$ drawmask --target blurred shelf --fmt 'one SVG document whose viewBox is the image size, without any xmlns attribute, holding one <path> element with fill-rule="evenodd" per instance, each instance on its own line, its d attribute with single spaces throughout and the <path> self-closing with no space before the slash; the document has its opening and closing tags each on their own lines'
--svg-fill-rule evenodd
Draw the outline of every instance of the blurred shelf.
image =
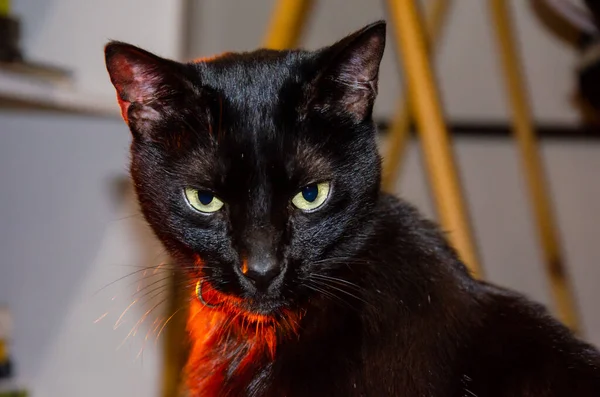
<svg viewBox="0 0 600 397">
<path fill-rule="evenodd" d="M 107 117 L 119 117 L 118 107 L 115 102 L 114 98 L 101 97 L 76 90 L 72 83 L 68 72 L 55 68 L 32 64 L 4 63 L 0 62 L 0 109 L 39 110 Z"/>
<path fill-rule="evenodd" d="M 14 379 L 0 379 L 0 397 L 25 397 L 29 395 L 29 393 L 23 385 L 22 381 L 18 381 Z"/>
<path fill-rule="evenodd" d="M 447 126 L 449 133 L 456 137 L 479 138 L 489 138 L 514 139 L 513 126 L 509 123 L 504 123 L 500 121 L 495 121 L 485 122 L 479 121 L 471 122 L 467 121 L 449 120 Z M 572 125 L 556 123 L 539 123 L 534 126 L 538 139 L 588 140 L 592 140 L 596 141 L 600 139 L 600 125 Z M 391 120 L 383 119 L 376 120 L 380 134 L 384 136 L 388 135 Z M 414 125 L 411 129 L 411 136 L 415 135 Z"/>
</svg>

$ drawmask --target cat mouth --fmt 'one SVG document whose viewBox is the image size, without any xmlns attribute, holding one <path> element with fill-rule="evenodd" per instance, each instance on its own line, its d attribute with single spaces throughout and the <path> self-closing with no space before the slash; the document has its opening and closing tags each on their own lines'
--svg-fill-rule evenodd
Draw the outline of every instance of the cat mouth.
<svg viewBox="0 0 600 397">
<path fill-rule="evenodd" d="M 266 297 L 260 298 L 243 298 L 218 291 L 208 283 L 200 283 L 197 299 L 206 313 L 211 312 L 215 315 L 223 315 L 227 317 L 226 323 L 243 333 L 259 333 L 269 329 L 273 332 L 280 332 L 284 335 L 297 335 L 300 325 L 300 321 L 304 313 L 298 310 L 293 310 L 283 303 Z"/>
<path fill-rule="evenodd" d="M 196 298 L 205 306 L 212 309 L 219 310 L 219 309 L 232 312 L 241 313 L 248 316 L 271 317 L 276 318 L 286 306 L 278 300 L 265 296 L 256 296 L 244 298 L 224 293 L 215 289 L 209 282 L 198 281 L 196 287 Z"/>
<path fill-rule="evenodd" d="M 250 313 L 267 316 L 272 316 L 277 314 L 285 306 L 281 303 L 273 300 L 267 299 L 246 299 L 248 300 L 243 300 L 239 306 L 240 309 Z"/>
</svg>

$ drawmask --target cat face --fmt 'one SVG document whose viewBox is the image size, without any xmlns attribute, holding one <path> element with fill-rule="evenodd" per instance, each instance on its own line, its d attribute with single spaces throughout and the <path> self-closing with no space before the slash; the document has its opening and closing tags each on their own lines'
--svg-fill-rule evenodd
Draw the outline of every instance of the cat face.
<svg viewBox="0 0 600 397">
<path fill-rule="evenodd" d="M 379 193 L 380 168 L 371 113 L 377 90 L 377 75 L 385 41 L 385 23 L 377 22 L 333 45 L 315 52 L 262 50 L 246 53 L 226 54 L 212 60 L 185 64 L 165 60 L 133 46 L 112 42 L 106 48 L 107 68 L 118 95 L 122 113 L 133 134 L 131 172 L 143 213 L 157 235 L 175 259 L 202 288 L 214 290 L 222 296 L 233 298 L 247 312 L 269 315 L 288 309 L 294 310 L 310 299 L 327 293 L 325 278 L 344 270 L 344 265 L 364 245 L 370 215 Z"/>
</svg>

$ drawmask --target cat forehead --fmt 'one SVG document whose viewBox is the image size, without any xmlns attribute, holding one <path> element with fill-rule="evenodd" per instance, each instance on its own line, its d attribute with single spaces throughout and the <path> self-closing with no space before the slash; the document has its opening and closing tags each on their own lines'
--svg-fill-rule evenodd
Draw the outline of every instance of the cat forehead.
<svg viewBox="0 0 600 397">
<path fill-rule="evenodd" d="M 219 78 L 232 79 L 238 77 L 242 77 L 244 73 L 258 77 L 273 77 L 276 75 L 286 75 L 313 60 L 317 52 L 301 50 L 280 50 L 258 49 L 258 50 L 247 52 L 228 52 L 221 55 L 195 61 L 191 63 L 197 66 L 201 74 L 208 79 L 214 78 L 215 83 Z"/>
<path fill-rule="evenodd" d="M 286 90 L 291 90 L 308 81 L 313 75 L 312 65 L 314 58 L 314 54 L 310 52 L 297 50 L 291 51 L 262 50 L 239 53 L 228 53 L 204 62 L 199 62 L 194 64 L 198 71 L 202 86 L 210 88 L 236 105 L 245 105 L 254 108 L 263 105 L 273 105 L 284 95 Z"/>
</svg>

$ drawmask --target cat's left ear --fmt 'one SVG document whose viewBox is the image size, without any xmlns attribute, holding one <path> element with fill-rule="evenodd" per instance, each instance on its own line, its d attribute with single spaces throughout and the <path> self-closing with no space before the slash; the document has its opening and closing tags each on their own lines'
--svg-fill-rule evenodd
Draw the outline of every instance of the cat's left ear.
<svg viewBox="0 0 600 397">
<path fill-rule="evenodd" d="M 117 98 L 123 118 L 129 126 L 133 134 L 141 136 L 149 134 L 155 123 L 161 120 L 162 115 L 172 104 L 173 98 L 182 93 L 185 85 L 181 77 L 180 64 L 160 57 L 135 46 L 125 43 L 113 41 L 106 45 L 105 50 L 106 67 L 117 93 Z"/>
<path fill-rule="evenodd" d="M 384 52 L 386 33 L 386 21 L 379 21 L 365 27 L 323 50 L 322 56 L 325 57 L 325 67 L 318 77 L 316 82 L 315 105 L 322 111 L 335 111 L 351 117 L 356 123 L 371 117 L 374 101 L 377 95 L 379 67 Z"/>
</svg>

